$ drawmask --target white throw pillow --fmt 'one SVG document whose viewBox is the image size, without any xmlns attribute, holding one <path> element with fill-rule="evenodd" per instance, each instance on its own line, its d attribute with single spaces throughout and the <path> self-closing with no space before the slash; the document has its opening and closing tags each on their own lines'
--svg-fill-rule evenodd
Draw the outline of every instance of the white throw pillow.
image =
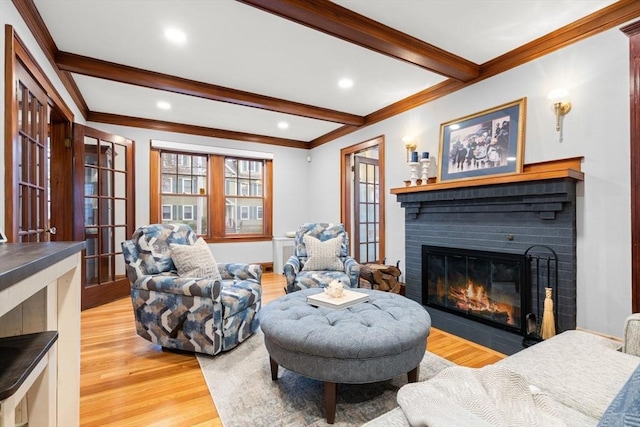
<svg viewBox="0 0 640 427">
<path fill-rule="evenodd" d="M 323 242 L 316 238 L 308 235 L 304 235 L 303 240 L 305 244 L 308 258 L 303 267 L 302 271 L 316 271 L 321 270 L 344 271 L 344 267 L 343 262 L 338 258 L 343 241 L 343 235 Z"/>
<path fill-rule="evenodd" d="M 196 242 L 192 245 L 185 245 L 173 243 L 170 244 L 171 253 L 171 257 L 177 269 L 179 276 L 208 279 L 212 279 L 221 281 L 222 279 L 218 269 L 217 264 L 207 243 L 202 238 L 198 238 Z"/>
</svg>

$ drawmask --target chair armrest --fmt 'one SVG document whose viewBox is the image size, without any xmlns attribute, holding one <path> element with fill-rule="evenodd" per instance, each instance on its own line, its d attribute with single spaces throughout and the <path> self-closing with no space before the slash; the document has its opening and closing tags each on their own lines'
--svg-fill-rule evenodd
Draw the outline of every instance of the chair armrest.
<svg viewBox="0 0 640 427">
<path fill-rule="evenodd" d="M 296 275 L 300 272 L 300 261 L 298 257 L 294 255 L 287 260 L 283 266 L 283 272 L 286 278 L 287 288 L 289 292 L 293 291 L 293 286 L 295 279 Z"/>
<path fill-rule="evenodd" d="M 345 269 L 345 273 L 349 276 L 350 281 L 350 285 L 353 289 L 359 287 L 360 268 L 360 264 L 356 260 L 349 256 L 348 255 L 345 259 L 344 265 Z"/>
<path fill-rule="evenodd" d="M 624 335 L 624 340 L 623 351 L 626 353 L 637 356 L 640 356 L 640 313 L 636 313 L 631 315 L 627 318 L 625 322 Z"/>
<path fill-rule="evenodd" d="M 223 280 L 227 280 L 231 279 L 236 280 L 254 280 L 261 284 L 262 273 L 263 273 L 261 264 L 233 263 L 218 263 L 218 268 Z"/>
<path fill-rule="evenodd" d="M 220 301 L 221 282 L 210 279 L 203 279 L 184 277 L 180 277 L 173 273 L 164 273 L 157 275 L 151 275 L 143 276 L 131 284 L 132 289 L 146 290 L 178 295 L 197 296 L 210 298 L 216 301 Z"/>
</svg>

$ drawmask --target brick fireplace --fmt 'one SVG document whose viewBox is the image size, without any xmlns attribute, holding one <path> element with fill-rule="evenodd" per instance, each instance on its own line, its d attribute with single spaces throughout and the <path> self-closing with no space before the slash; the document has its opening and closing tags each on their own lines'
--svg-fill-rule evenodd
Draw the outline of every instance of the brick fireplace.
<svg viewBox="0 0 640 427">
<path fill-rule="evenodd" d="M 579 171 L 580 159 L 524 166 L 524 172 L 513 176 L 452 183 L 430 184 L 426 186 L 400 188 L 392 190 L 405 210 L 405 269 L 406 296 L 426 305 L 427 280 L 423 270 L 423 246 L 460 250 L 462 252 L 498 253 L 520 257 L 533 247 L 549 248 L 557 257 L 557 270 L 554 274 L 556 317 L 557 329 L 561 331 L 576 328 L 576 182 L 583 178 Z M 457 315 L 456 310 L 444 310 L 428 305 L 434 327 L 462 337 L 506 354 L 512 354 L 522 349 L 523 334 L 522 328 L 496 327 L 468 316 Z M 540 290 L 533 286 L 523 310 L 534 311 L 541 306 L 538 300 Z M 541 313 L 536 313 L 539 321 Z"/>
</svg>

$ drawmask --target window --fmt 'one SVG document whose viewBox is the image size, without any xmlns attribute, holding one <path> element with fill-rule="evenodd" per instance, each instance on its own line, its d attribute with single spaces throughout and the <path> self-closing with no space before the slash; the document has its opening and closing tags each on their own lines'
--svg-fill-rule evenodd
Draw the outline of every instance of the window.
<svg viewBox="0 0 640 427">
<path fill-rule="evenodd" d="M 162 180 L 162 192 L 168 193 L 172 192 L 176 192 L 173 186 L 173 178 L 169 177 L 163 177 Z"/>
<path fill-rule="evenodd" d="M 163 222 L 167 220 L 169 221 L 173 219 L 173 206 L 171 205 L 162 205 L 162 218 Z"/>
<path fill-rule="evenodd" d="M 182 207 L 183 211 L 182 219 L 185 220 L 193 220 L 193 206 L 189 205 L 185 205 Z"/>
<path fill-rule="evenodd" d="M 209 241 L 243 241 L 268 240 L 272 238 L 271 211 L 271 199 L 272 161 L 268 159 L 249 159 L 235 156 L 180 152 L 152 147 L 151 154 L 151 171 L 160 169 L 159 176 L 152 175 L 151 184 L 151 222 L 172 222 L 181 221 L 191 226 L 200 235 Z"/>
<path fill-rule="evenodd" d="M 246 220 L 250 219 L 249 212 L 249 207 L 247 206 L 240 206 L 240 216 L 242 220 Z"/>
</svg>

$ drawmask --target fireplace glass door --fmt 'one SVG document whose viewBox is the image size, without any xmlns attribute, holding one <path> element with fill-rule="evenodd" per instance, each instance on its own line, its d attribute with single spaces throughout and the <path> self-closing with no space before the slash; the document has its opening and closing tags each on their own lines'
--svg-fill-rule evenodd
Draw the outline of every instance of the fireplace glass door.
<svg viewBox="0 0 640 427">
<path fill-rule="evenodd" d="M 510 331 L 521 333 L 524 323 L 523 318 L 527 301 L 527 295 L 524 270 L 524 256 L 512 254 L 439 247 L 422 246 L 423 304 L 463 316 Z"/>
</svg>

